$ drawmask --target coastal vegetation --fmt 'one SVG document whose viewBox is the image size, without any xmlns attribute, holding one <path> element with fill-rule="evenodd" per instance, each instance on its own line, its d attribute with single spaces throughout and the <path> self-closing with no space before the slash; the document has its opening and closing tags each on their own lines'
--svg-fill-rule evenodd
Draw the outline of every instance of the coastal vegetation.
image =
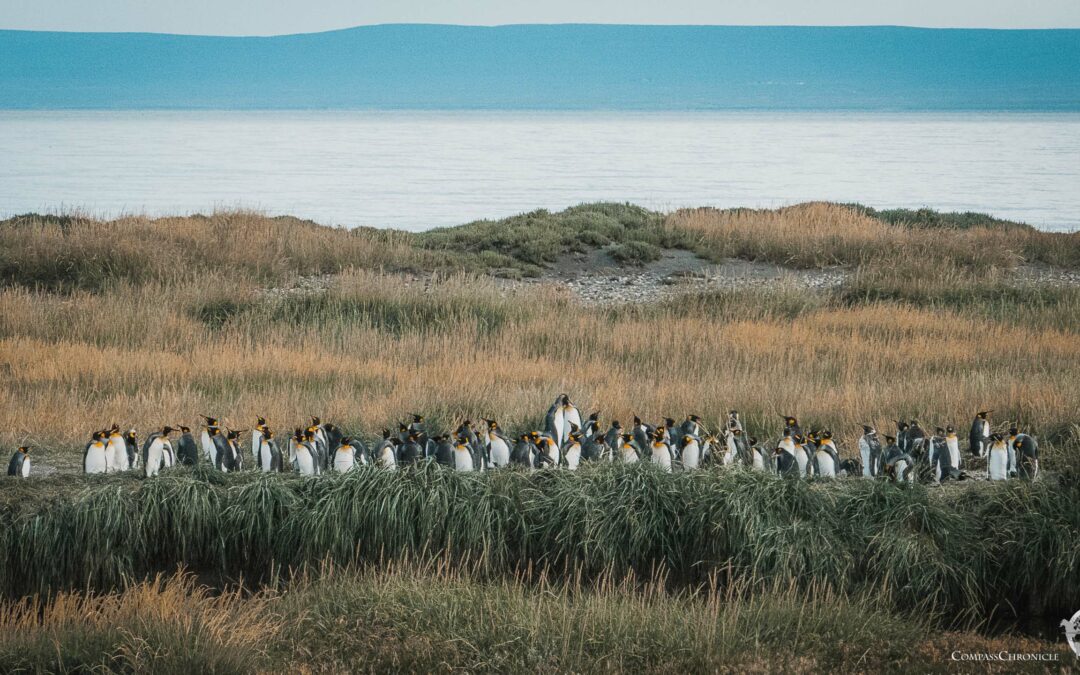
<svg viewBox="0 0 1080 675">
<path fill-rule="evenodd" d="M 160 671 L 280 669 L 652 670 L 943 670 L 949 643 L 989 652 L 1012 622 L 1075 611 L 1080 560 L 1080 387 L 1080 286 L 1040 281 L 1027 271 L 1080 271 L 1080 234 L 1047 233 L 981 216 L 811 203 L 774 210 L 691 209 L 664 215 L 629 205 L 594 204 L 418 233 L 327 228 L 307 221 L 239 212 L 162 219 L 27 215 L 0 222 L 0 449 L 28 443 L 36 468 L 30 480 L 0 478 L 0 663 L 92 667 Z M 597 467 L 577 472 L 454 474 L 431 467 L 391 474 L 372 470 L 315 479 L 179 469 L 150 481 L 132 475 L 76 476 L 88 433 L 115 422 L 141 431 L 218 414 L 233 428 L 247 428 L 259 414 L 283 431 L 315 414 L 367 439 L 416 411 L 437 431 L 483 415 L 512 430 L 539 428 L 552 397 L 563 390 L 607 421 L 698 413 L 711 428 L 732 407 L 759 439 L 776 436 L 782 414 L 833 430 L 846 457 L 865 422 L 888 432 L 899 417 L 965 430 L 976 410 L 993 409 L 996 429 L 1012 421 L 1039 437 L 1044 478 L 1032 484 L 963 483 L 906 488 L 858 480 L 806 483 L 720 470 L 668 475 L 643 467 Z M 840 284 L 817 289 L 789 281 L 754 287 L 687 286 L 683 292 L 630 305 L 585 305 L 558 279 L 557 270 L 607 257 L 631 270 L 677 250 L 715 262 L 731 258 L 798 269 L 843 269 Z M 1007 633 L 1009 644 L 1054 652 L 1062 646 Z M 175 634 L 206 649 L 180 651 L 163 637 Z"/>
</svg>

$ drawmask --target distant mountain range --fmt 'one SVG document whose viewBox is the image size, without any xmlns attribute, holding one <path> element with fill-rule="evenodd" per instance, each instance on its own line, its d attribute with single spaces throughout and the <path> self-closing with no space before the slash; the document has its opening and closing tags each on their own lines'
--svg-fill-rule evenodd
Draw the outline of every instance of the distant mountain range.
<svg viewBox="0 0 1080 675">
<path fill-rule="evenodd" d="M 324 33 L 269 37 L 207 37 L 158 34 L 77 33 L 0 31 L 0 108 L 15 109 L 513 109 L 720 110 L 743 109 L 808 110 L 973 110 L 1080 111 L 1080 30 L 986 30 L 883 27 L 763 27 L 587 25 L 523 25 L 491 27 L 436 25 L 379 25 Z"/>
</svg>

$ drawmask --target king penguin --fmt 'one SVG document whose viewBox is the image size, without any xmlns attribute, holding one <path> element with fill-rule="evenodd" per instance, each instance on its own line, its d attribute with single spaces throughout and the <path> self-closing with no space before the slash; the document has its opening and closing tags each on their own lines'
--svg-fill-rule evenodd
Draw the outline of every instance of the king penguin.
<svg viewBox="0 0 1080 675">
<path fill-rule="evenodd" d="M 585 441 L 582 448 L 582 459 L 591 462 L 610 462 L 612 459 L 611 447 L 607 444 L 606 436 L 597 432 L 590 438 Z"/>
<path fill-rule="evenodd" d="M 398 439 L 391 437 L 389 429 L 384 429 L 382 441 L 376 447 L 374 453 L 374 458 L 375 464 L 381 468 L 388 470 L 397 470 L 397 449 L 395 441 L 400 442 Z"/>
<path fill-rule="evenodd" d="M 682 438 L 682 465 L 684 470 L 695 470 L 701 467 L 701 449 L 699 441 L 696 436 L 689 434 L 685 434 Z"/>
<path fill-rule="evenodd" d="M 806 478 L 811 471 L 810 466 L 810 456 L 806 449 L 806 440 L 804 436 L 800 434 L 796 434 L 792 439 L 794 447 L 793 454 L 798 467 L 798 478 Z"/>
<path fill-rule="evenodd" d="M 881 471 L 882 446 L 875 428 L 864 424 L 863 429 L 864 433 L 859 439 L 859 449 L 863 478 L 873 478 L 878 476 Z"/>
<path fill-rule="evenodd" d="M 9 463 L 7 475 L 11 477 L 18 477 L 25 478 L 29 477 L 31 468 L 31 462 L 28 455 L 30 448 L 27 446 L 19 446 L 13 455 Z"/>
<path fill-rule="evenodd" d="M 989 446 L 987 452 L 987 476 L 989 480 L 1008 480 L 1009 476 L 1009 451 L 1006 443 L 1000 434 L 992 434 L 990 437 Z"/>
<path fill-rule="evenodd" d="M 455 463 L 454 450 L 454 443 L 451 442 L 449 434 L 443 434 L 435 438 L 436 443 L 434 451 L 434 456 L 436 463 L 447 467 L 454 468 Z"/>
<path fill-rule="evenodd" d="M 978 412 L 974 418 L 969 436 L 969 450 L 972 455 L 979 457 L 985 457 L 988 449 L 991 438 L 991 429 L 988 417 L 992 410 Z"/>
<path fill-rule="evenodd" d="M 1016 466 L 1019 478 L 1026 480 L 1033 480 L 1038 477 L 1039 468 L 1038 443 L 1036 438 L 1028 434 L 1020 432 L 1014 427 L 1011 431 L 1012 442 L 1016 459 Z"/>
<path fill-rule="evenodd" d="M 200 438 L 200 442 L 204 457 L 213 466 L 217 467 L 217 445 L 212 438 L 220 432 L 217 419 L 203 415 L 205 423 L 201 432 Z"/>
<path fill-rule="evenodd" d="M 125 471 L 129 469 L 131 463 L 128 456 L 126 441 L 117 424 L 113 424 L 109 431 L 107 450 L 110 453 L 112 470 L 117 471 Z"/>
<path fill-rule="evenodd" d="M 342 437 L 339 441 L 338 445 L 334 452 L 334 457 L 332 466 L 334 471 L 340 473 L 346 473 L 352 470 L 356 464 L 357 453 L 350 437 Z"/>
<path fill-rule="evenodd" d="M 752 458 L 751 463 L 751 467 L 756 471 L 767 472 L 771 470 L 771 459 L 767 454 L 764 448 L 760 447 L 756 438 L 750 437 L 748 441 Z"/>
<path fill-rule="evenodd" d="M 174 430 L 171 426 L 165 426 L 161 431 L 151 433 L 144 443 L 142 450 L 142 461 L 146 478 L 157 476 L 162 469 L 167 467 L 166 453 L 171 455 L 172 451 L 171 444 L 168 437 Z"/>
<path fill-rule="evenodd" d="M 581 459 L 582 451 L 582 434 L 575 425 L 572 429 L 566 442 L 561 449 L 562 461 L 569 471 L 575 471 L 578 467 Z"/>
<path fill-rule="evenodd" d="M 911 455 L 905 452 L 897 443 L 897 439 L 891 436 L 886 436 L 886 447 L 883 458 L 883 466 L 884 472 L 894 482 L 914 482 L 914 467 Z"/>
<path fill-rule="evenodd" d="M 800 474 L 799 466 L 794 453 L 794 442 L 791 436 L 786 436 L 776 447 L 773 454 L 773 461 L 777 474 L 784 478 L 798 478 Z"/>
<path fill-rule="evenodd" d="M 631 430 L 634 442 L 641 453 L 647 451 L 650 446 L 653 433 L 655 429 L 650 425 L 642 421 L 636 414 L 633 419 L 633 426 Z"/>
<path fill-rule="evenodd" d="M 423 449 L 415 432 L 409 431 L 404 442 L 398 447 L 398 464 L 401 466 L 408 466 L 418 463 L 423 457 Z"/>
<path fill-rule="evenodd" d="M 814 475 L 823 478 L 836 478 L 840 462 L 837 450 L 831 431 L 826 429 L 821 433 L 817 447 L 814 453 Z"/>
<path fill-rule="evenodd" d="M 957 434 L 952 426 L 947 426 L 945 430 L 945 435 L 946 447 L 950 457 L 950 461 L 953 468 L 958 471 L 961 469 L 962 457 L 960 452 Z"/>
<path fill-rule="evenodd" d="M 107 443 L 106 438 L 107 432 L 103 431 L 94 432 L 91 440 L 84 449 L 83 468 L 85 474 L 107 473 L 110 469 L 111 459 L 107 450 Z"/>
<path fill-rule="evenodd" d="M 495 420 L 485 420 L 487 427 L 488 454 L 492 467 L 498 468 L 507 466 L 510 462 L 511 447 L 508 440 Z"/>
<path fill-rule="evenodd" d="M 255 466 L 261 467 L 260 455 L 261 451 L 261 446 L 263 439 L 263 431 L 268 428 L 266 419 L 262 416 L 257 416 L 256 425 L 252 428 L 251 437 L 251 451 Z"/>
<path fill-rule="evenodd" d="M 620 441 L 623 431 L 621 423 L 617 420 L 613 420 L 610 427 L 604 436 L 605 444 L 613 451 L 619 448 Z"/>
<path fill-rule="evenodd" d="M 137 435 L 136 429 L 132 428 L 127 431 L 124 435 L 126 450 L 130 468 L 138 468 L 139 458 Z"/>
<path fill-rule="evenodd" d="M 258 439 L 256 455 L 256 465 L 261 472 L 266 473 L 280 473 L 282 470 L 282 458 L 281 453 L 274 439 L 274 433 L 266 424 L 264 419 L 262 423 L 263 428 Z"/>
<path fill-rule="evenodd" d="M 459 434 L 455 441 L 453 450 L 454 464 L 454 469 L 459 472 L 472 472 L 476 470 L 476 466 L 473 448 L 468 439 L 465 435 Z"/>
<path fill-rule="evenodd" d="M 293 440 L 292 450 L 294 454 L 294 468 L 301 476 L 313 476 L 318 475 L 321 471 L 318 459 L 309 436 L 302 429 L 296 429 Z"/>
<path fill-rule="evenodd" d="M 671 447 L 665 439 L 667 431 L 663 428 L 659 428 L 654 431 L 653 439 L 651 445 L 651 453 L 650 457 L 652 462 L 666 472 L 671 472 L 672 468 L 672 454 Z"/>
<path fill-rule="evenodd" d="M 528 434 L 522 433 L 518 438 L 510 455 L 510 464 L 517 466 L 526 467 L 531 470 L 535 467 L 535 444 Z"/>
<path fill-rule="evenodd" d="M 745 432 L 745 430 L 741 421 L 738 411 L 733 409 L 729 411 L 727 418 L 726 428 L 733 431 L 733 430 L 738 429 Z"/>
<path fill-rule="evenodd" d="M 625 464 L 630 464 L 637 463 L 641 457 L 637 447 L 635 446 L 632 434 L 621 434 L 619 438 L 618 445 L 619 450 L 618 453 L 619 461 Z"/>
</svg>

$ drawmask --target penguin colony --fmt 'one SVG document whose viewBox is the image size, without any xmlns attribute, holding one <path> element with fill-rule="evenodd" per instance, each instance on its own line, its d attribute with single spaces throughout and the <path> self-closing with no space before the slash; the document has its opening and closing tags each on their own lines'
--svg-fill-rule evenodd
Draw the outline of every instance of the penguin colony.
<svg viewBox="0 0 1080 675">
<path fill-rule="evenodd" d="M 422 415 L 413 414 L 410 424 L 400 423 L 396 433 L 384 428 L 380 439 L 370 445 L 315 416 L 308 425 L 295 428 L 282 444 L 264 417 L 258 417 L 250 432 L 248 449 L 244 450 L 240 431 L 223 426 L 217 418 L 206 416 L 197 436 L 185 425 L 166 426 L 150 434 L 139 447 L 135 430 L 122 431 L 118 425 L 94 433 L 83 451 L 83 472 L 90 474 L 138 469 L 149 478 L 178 464 L 193 465 L 203 461 L 226 473 L 252 468 L 266 473 L 292 471 L 308 477 L 328 472 L 346 473 L 357 466 L 372 465 L 388 470 L 429 460 L 457 471 L 468 472 L 519 466 L 530 470 L 559 467 L 573 471 L 583 462 L 651 462 L 666 471 L 690 471 L 710 465 L 737 466 L 796 479 L 854 476 L 912 483 L 917 476 L 935 482 L 968 479 L 956 432 L 951 425 L 927 434 L 916 420 L 898 421 L 896 435 L 880 435 L 874 427 L 864 424 L 856 459 L 842 459 L 831 430 L 803 429 L 795 416 L 786 416 L 779 439 L 763 443 L 745 433 L 738 411 L 729 411 L 718 432 L 709 432 L 699 415 L 689 415 L 680 423 L 669 417 L 654 427 L 635 416 L 629 430 L 615 419 L 604 430 L 598 411 L 585 418 L 567 394 L 560 394 L 546 412 L 544 429 L 525 432 L 511 438 L 495 420 L 485 419 L 477 426 L 467 419 L 451 433 L 429 434 Z M 1036 438 L 1012 426 L 1007 435 L 992 432 L 987 410 L 976 414 L 967 442 L 970 454 L 986 460 L 985 478 L 992 480 L 1033 479 L 1038 476 L 1038 444 Z M 10 461 L 8 475 L 27 477 L 30 471 L 29 447 L 20 447 Z"/>
</svg>

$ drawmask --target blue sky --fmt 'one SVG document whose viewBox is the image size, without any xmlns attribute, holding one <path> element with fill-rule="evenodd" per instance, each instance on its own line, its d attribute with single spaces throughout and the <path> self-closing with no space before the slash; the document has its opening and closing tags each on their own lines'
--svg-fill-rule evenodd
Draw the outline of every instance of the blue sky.
<svg viewBox="0 0 1080 675">
<path fill-rule="evenodd" d="M 89 31 L 138 31 L 228 35 L 267 35 L 328 30 L 364 24 L 412 22 L 490 25 L 513 23 L 638 23 L 679 24 L 903 25 L 937 27 L 1041 28 L 1080 27 L 1080 0 L 894 0 L 888 3 L 877 0 L 483 0 L 115 0 L 0 0 L 0 28 L 38 30 Z"/>
</svg>

